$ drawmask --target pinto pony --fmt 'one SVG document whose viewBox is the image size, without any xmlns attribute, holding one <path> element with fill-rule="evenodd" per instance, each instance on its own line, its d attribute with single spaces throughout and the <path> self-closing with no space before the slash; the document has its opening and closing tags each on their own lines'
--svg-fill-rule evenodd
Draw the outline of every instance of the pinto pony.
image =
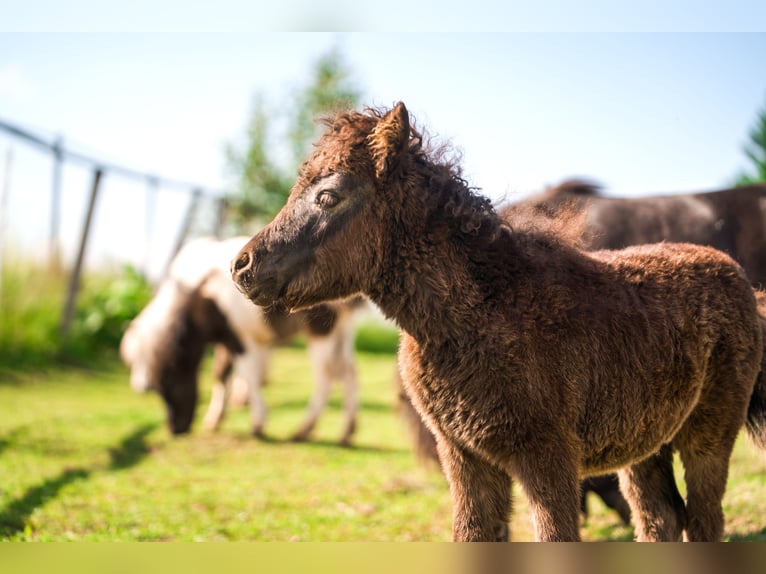
<svg viewBox="0 0 766 574">
<path fill-rule="evenodd" d="M 529 499 L 537 540 L 579 540 L 578 479 L 619 469 L 620 486 L 630 505 L 638 540 L 719 540 L 723 533 L 722 501 L 732 447 L 743 424 L 766 446 L 766 387 L 758 379 L 763 351 L 763 338 L 754 293 L 740 266 L 721 251 L 689 244 L 660 244 L 617 251 L 585 252 L 552 234 L 506 225 L 486 198 L 474 192 L 442 152 L 429 148 L 401 102 L 389 111 L 347 112 L 333 118 L 303 168 L 285 206 L 270 224 L 254 236 L 232 261 L 232 278 L 256 305 L 275 304 L 296 310 L 362 292 L 402 329 L 400 368 L 405 389 L 434 435 L 453 499 L 453 539 L 466 542 L 504 538 L 511 509 L 511 478 L 518 480 Z M 678 451 L 686 471 L 687 499 L 680 497 L 672 472 L 673 450 Z"/>
<path fill-rule="evenodd" d="M 169 427 L 174 434 L 187 433 L 191 428 L 198 397 L 198 373 L 205 349 L 211 344 L 217 344 L 214 365 L 215 379 L 210 404 L 204 419 L 204 428 L 215 430 L 222 421 L 232 378 L 237 377 L 246 384 L 251 414 L 253 435 L 262 436 L 267 412 L 261 389 L 265 381 L 269 358 L 273 346 L 304 332 L 307 336 L 316 384 L 304 421 L 292 438 L 298 441 L 307 440 L 327 401 L 333 379 L 341 379 L 344 390 L 345 423 L 340 443 L 350 444 L 355 428 L 358 405 L 358 386 L 353 349 L 355 330 L 353 315 L 364 302 L 359 298 L 344 303 L 334 302 L 291 315 L 273 308 L 254 307 L 240 295 L 229 278 L 228 261 L 247 238 L 237 238 L 221 242 L 210 239 L 199 239 L 186 244 L 171 264 L 168 278 L 162 283 L 153 299 L 128 328 L 121 343 L 121 354 L 125 363 L 131 368 L 131 384 L 136 391 L 156 390 L 161 394 L 167 409 Z"/>
</svg>

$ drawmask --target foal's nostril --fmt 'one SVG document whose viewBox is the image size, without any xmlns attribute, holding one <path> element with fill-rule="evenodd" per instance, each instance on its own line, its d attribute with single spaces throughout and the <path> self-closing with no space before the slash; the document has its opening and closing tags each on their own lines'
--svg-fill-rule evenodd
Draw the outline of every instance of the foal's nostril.
<svg viewBox="0 0 766 574">
<path fill-rule="evenodd" d="M 232 268 L 231 270 L 233 275 L 236 275 L 249 268 L 251 263 L 251 258 L 248 252 L 242 252 L 239 256 L 234 259 L 232 263 Z"/>
</svg>

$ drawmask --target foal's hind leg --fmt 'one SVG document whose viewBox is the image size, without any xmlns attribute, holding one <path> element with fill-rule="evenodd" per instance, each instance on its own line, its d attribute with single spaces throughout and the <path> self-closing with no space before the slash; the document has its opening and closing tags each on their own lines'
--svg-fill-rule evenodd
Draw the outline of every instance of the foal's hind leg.
<svg viewBox="0 0 766 574">
<path fill-rule="evenodd" d="M 673 473 L 673 451 L 671 445 L 664 445 L 658 453 L 645 460 L 619 472 L 620 487 L 630 506 L 635 528 L 635 533 L 637 541 L 678 541 L 685 526 L 686 514 L 683 500 L 678 491 Z"/>
<path fill-rule="evenodd" d="M 722 503 L 727 481 L 729 461 L 738 430 L 734 428 L 724 429 L 721 424 L 716 426 L 715 431 L 719 436 L 711 438 L 709 425 L 703 430 L 695 429 L 693 423 L 685 427 L 674 442 L 678 449 L 685 469 L 685 480 L 687 488 L 687 501 L 688 523 L 686 530 L 686 539 L 690 541 L 721 541 L 724 530 L 724 519 Z"/>
<path fill-rule="evenodd" d="M 511 511 L 511 478 L 505 471 L 480 458 L 476 455 L 442 440 L 436 439 L 441 463 L 449 483 L 453 506 L 453 521 L 452 532 L 454 541 L 507 541 L 509 534 L 508 523 Z"/>
</svg>

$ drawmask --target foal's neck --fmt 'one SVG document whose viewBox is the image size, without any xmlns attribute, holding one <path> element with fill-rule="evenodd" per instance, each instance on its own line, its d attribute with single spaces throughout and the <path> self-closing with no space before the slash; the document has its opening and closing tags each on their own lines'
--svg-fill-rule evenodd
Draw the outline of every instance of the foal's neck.
<svg viewBox="0 0 766 574">
<path fill-rule="evenodd" d="M 426 230 L 423 234 L 411 233 L 398 235 L 401 243 L 391 251 L 397 254 L 388 263 L 383 274 L 384 280 L 377 291 L 369 294 L 388 317 L 394 319 L 403 330 L 422 345 L 441 345 L 477 336 L 475 326 L 483 323 L 490 306 L 489 299 L 513 289 L 512 270 L 505 265 L 512 250 L 513 240 L 508 232 L 494 240 L 502 245 L 492 245 L 487 250 L 487 243 L 465 236 L 432 234 Z M 502 257 L 492 258 L 495 253 L 503 253 Z"/>
</svg>

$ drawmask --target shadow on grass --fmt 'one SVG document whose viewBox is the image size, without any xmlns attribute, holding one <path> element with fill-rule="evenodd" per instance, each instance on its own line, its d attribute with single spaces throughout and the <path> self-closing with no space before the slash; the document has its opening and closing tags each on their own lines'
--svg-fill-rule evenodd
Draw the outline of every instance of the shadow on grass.
<svg viewBox="0 0 766 574">
<path fill-rule="evenodd" d="M 13 429 L 4 436 L 0 437 L 0 456 L 7 449 L 11 447 L 16 443 L 17 439 L 26 429 L 23 427 L 19 427 L 14 429 Z"/>
<path fill-rule="evenodd" d="M 273 411 L 285 411 L 289 410 L 304 411 L 307 407 L 308 403 L 308 399 L 288 399 L 283 401 L 277 401 L 269 405 L 269 409 Z M 381 412 L 385 413 L 390 412 L 395 408 L 389 403 L 378 401 L 364 400 L 360 402 L 359 409 L 359 413 L 370 412 Z M 340 411 L 344 409 L 341 397 L 333 397 L 328 402 L 326 407 L 328 411 Z"/>
<path fill-rule="evenodd" d="M 322 439 L 295 440 L 290 437 L 275 437 L 271 435 L 260 435 L 256 437 L 250 436 L 251 439 L 268 444 L 287 444 L 298 445 L 313 448 L 323 448 L 340 449 L 352 452 L 367 453 L 390 454 L 400 454 L 409 452 L 409 450 L 400 448 L 393 448 L 371 445 L 361 445 L 354 443 L 349 445 L 343 444 L 338 440 Z"/>
<path fill-rule="evenodd" d="M 118 446 L 109 449 L 110 461 L 109 469 L 114 471 L 127 469 L 137 464 L 150 453 L 149 447 L 146 443 L 146 436 L 154 430 L 158 425 L 158 423 L 147 423 L 122 439 Z"/>
<path fill-rule="evenodd" d="M 0 538 L 7 538 L 16 533 L 24 531 L 28 519 L 34 511 L 56 497 L 64 487 L 77 481 L 88 479 L 96 468 L 77 467 L 65 469 L 56 476 L 28 489 L 23 495 L 7 504 L 4 508 L 0 509 Z M 108 469 L 112 471 L 123 470 L 136 465 L 149 454 L 150 450 L 145 440 L 147 435 L 156 427 L 158 423 L 150 423 L 140 427 L 122 439 L 117 446 L 109 449 L 110 462 Z M 13 442 L 11 438 L 2 438 L 0 442 L 0 449 L 9 445 Z"/>
<path fill-rule="evenodd" d="M 66 469 L 57 476 L 44 481 L 40 484 L 30 488 L 19 498 L 10 502 L 0 513 L 0 536 L 9 537 L 15 533 L 24 531 L 26 522 L 35 509 L 42 506 L 51 499 L 56 497 L 61 489 L 72 483 L 90 476 L 91 470 L 81 468 Z"/>
</svg>

